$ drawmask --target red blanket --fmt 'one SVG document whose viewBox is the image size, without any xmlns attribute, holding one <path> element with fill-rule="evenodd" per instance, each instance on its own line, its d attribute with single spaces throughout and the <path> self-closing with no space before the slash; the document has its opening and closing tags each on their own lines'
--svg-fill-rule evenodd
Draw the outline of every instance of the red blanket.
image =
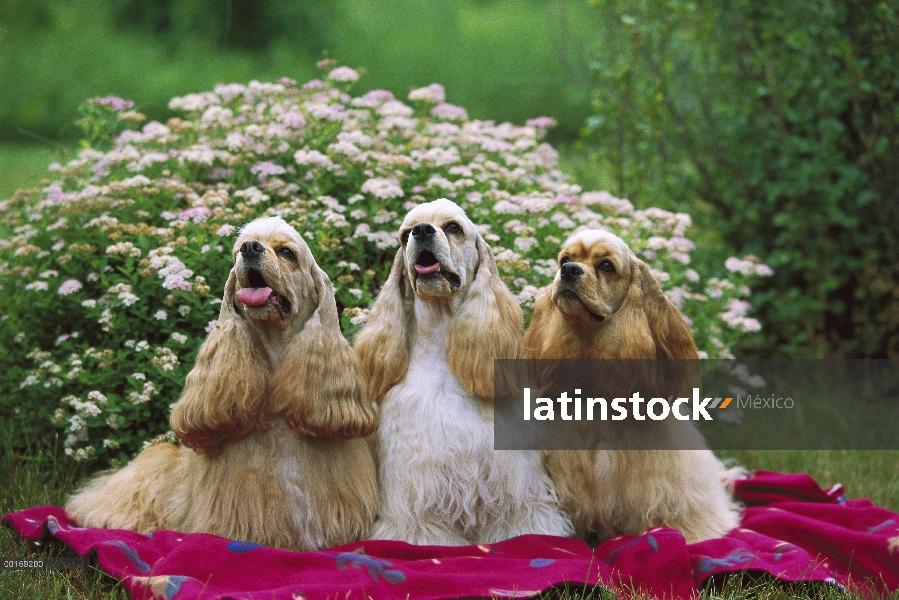
<svg viewBox="0 0 899 600">
<path fill-rule="evenodd" d="M 868 499 L 845 500 L 841 485 L 825 492 L 808 475 L 759 472 L 752 478 L 738 483 L 737 493 L 747 505 L 741 526 L 722 538 L 688 545 L 678 531 L 660 528 L 611 540 L 592 550 L 581 541 L 548 536 L 528 535 L 489 545 L 460 547 L 426 547 L 386 541 L 365 541 L 317 552 L 287 552 L 209 535 L 159 531 L 149 536 L 122 530 L 81 529 L 72 525 L 61 508 L 44 506 L 5 515 L 4 522 L 24 538 L 32 541 L 52 534 L 80 555 L 96 554 L 101 569 L 122 581 L 135 598 L 147 595 L 168 599 L 264 598 L 269 599 L 515 597 L 531 596 L 553 585 L 634 587 L 657 597 L 694 597 L 706 579 L 717 574 L 742 571 L 770 574 L 784 581 L 818 581 L 880 593 L 899 590 L 899 514 L 874 506 Z"/>
</svg>

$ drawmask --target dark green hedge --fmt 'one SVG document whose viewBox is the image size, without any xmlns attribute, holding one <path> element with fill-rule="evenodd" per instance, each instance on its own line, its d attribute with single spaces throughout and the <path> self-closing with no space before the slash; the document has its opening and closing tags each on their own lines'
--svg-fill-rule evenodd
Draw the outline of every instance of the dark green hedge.
<svg viewBox="0 0 899 600">
<path fill-rule="evenodd" d="M 776 271 L 759 301 L 764 335 L 751 350 L 757 355 L 878 357 L 899 355 L 899 38 L 899 1 L 868 2 L 748 0 L 649 3 L 626 0 L 597 1 L 597 22 L 603 24 L 593 61 L 594 112 L 587 130 L 617 196 L 690 210 L 695 215 L 708 211 L 722 240 L 738 252 L 755 252 Z"/>
</svg>

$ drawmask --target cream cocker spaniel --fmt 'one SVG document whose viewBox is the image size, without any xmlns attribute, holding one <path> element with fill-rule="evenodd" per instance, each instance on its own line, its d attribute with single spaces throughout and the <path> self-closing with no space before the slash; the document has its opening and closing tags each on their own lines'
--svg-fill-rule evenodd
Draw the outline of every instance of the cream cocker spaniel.
<svg viewBox="0 0 899 600">
<path fill-rule="evenodd" d="M 522 315 L 518 304 L 499 277 L 491 250 L 459 205 L 442 198 L 413 208 L 400 228 L 400 244 L 389 277 L 374 304 L 368 322 L 356 338 L 355 349 L 373 398 L 382 404 L 378 436 L 380 512 L 371 537 L 431 545 L 458 545 L 494 542 L 525 533 L 571 535 L 571 523 L 560 511 L 555 493 L 537 452 L 493 451 L 493 358 L 518 358 L 521 344 Z"/>
<path fill-rule="evenodd" d="M 92 480 L 66 504 L 66 511 L 82 526 L 132 529 L 145 534 L 157 529 L 208 533 L 284 549 L 313 550 L 366 538 L 377 511 L 376 466 L 365 439 L 376 427 L 376 407 L 368 400 L 350 348 L 340 331 L 332 285 L 297 232 L 278 217 L 259 218 L 243 228 L 233 250 L 235 263 L 228 278 L 217 324 L 205 341 L 171 417 L 171 426 L 184 445 L 160 444 L 148 448 L 125 467 Z"/>
<path fill-rule="evenodd" d="M 664 294 L 647 266 L 616 236 L 605 231 L 587 230 L 572 235 L 562 246 L 558 257 L 559 267 L 550 291 L 537 299 L 531 324 L 525 336 L 526 355 L 535 359 L 698 359 L 698 352 L 682 316 Z M 725 481 L 742 475 L 742 469 L 727 470 L 710 450 L 643 450 L 549 451 L 546 465 L 580 537 L 598 542 L 622 534 L 640 534 L 648 528 L 662 526 L 679 529 L 690 543 L 721 536 L 739 524 L 739 508 L 726 491 Z M 691 448 L 705 448 L 702 438 L 689 421 L 666 420 L 658 423 L 645 421 L 646 435 L 666 436 L 675 448 L 678 441 Z M 671 392 L 688 397 L 693 386 L 698 386 L 698 366 Z"/>
</svg>

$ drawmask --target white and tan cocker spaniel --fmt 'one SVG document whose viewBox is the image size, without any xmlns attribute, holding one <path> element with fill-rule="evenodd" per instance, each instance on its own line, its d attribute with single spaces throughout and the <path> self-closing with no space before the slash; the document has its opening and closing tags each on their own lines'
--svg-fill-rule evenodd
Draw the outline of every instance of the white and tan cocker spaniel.
<svg viewBox="0 0 899 600">
<path fill-rule="evenodd" d="M 555 491 L 542 466 L 539 452 L 493 451 L 493 358 L 518 358 L 521 347 L 522 314 L 516 301 L 499 277 L 492 252 L 460 207 L 444 198 L 413 208 L 399 229 L 401 243 L 389 276 L 373 307 L 368 322 L 356 338 L 355 349 L 373 399 L 381 404 L 381 419 L 377 433 L 379 470 L 380 512 L 371 537 L 431 545 L 459 545 L 494 542 L 527 533 L 571 535 L 571 523 L 560 511 Z"/>
<path fill-rule="evenodd" d="M 616 236 L 605 231 L 587 230 L 572 235 L 563 245 L 558 256 L 559 268 L 549 292 L 537 299 L 531 323 L 524 339 L 527 357 L 539 359 L 698 359 L 697 349 L 682 316 L 664 294 L 647 266 Z M 598 542 L 622 534 L 639 534 L 651 527 L 665 526 L 681 530 L 688 543 L 719 537 L 739 524 L 739 509 L 726 490 L 725 481 L 744 476 L 742 468 L 727 470 L 710 450 L 641 450 L 549 451 L 546 465 L 580 537 Z M 676 447 L 705 448 L 702 438 L 689 421 L 669 419 L 657 423 L 643 421 L 643 434 L 669 438 L 664 447 Z M 688 397 L 693 386 L 698 386 L 698 363 L 689 363 L 685 376 L 671 393 Z M 632 433 L 618 428 L 622 436 Z"/>
<path fill-rule="evenodd" d="M 81 526 L 123 528 L 145 533 L 158 529 L 208 533 L 284 549 L 313 550 L 366 538 L 377 511 L 376 465 L 364 438 L 375 430 L 377 410 L 368 399 L 350 348 L 340 331 L 332 285 L 297 232 L 278 217 L 259 218 L 243 228 L 233 250 L 235 263 L 228 278 L 217 324 L 205 341 L 171 417 L 171 426 L 184 445 L 160 444 L 148 448 L 125 467 L 92 480 L 66 503 L 66 510 Z"/>
</svg>

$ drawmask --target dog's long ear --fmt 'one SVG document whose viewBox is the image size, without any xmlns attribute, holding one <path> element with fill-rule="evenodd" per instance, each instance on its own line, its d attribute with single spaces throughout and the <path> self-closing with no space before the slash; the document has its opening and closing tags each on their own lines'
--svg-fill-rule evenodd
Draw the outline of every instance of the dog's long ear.
<svg viewBox="0 0 899 600">
<path fill-rule="evenodd" d="M 376 429 L 377 410 L 366 394 L 365 382 L 360 376 L 351 348 L 341 333 L 333 287 L 328 277 L 315 263 L 310 254 L 311 274 L 317 297 L 317 306 L 302 328 L 291 340 L 286 353 L 272 379 L 268 410 L 283 417 L 290 428 L 316 436 L 347 438 L 366 437 Z"/>
<path fill-rule="evenodd" d="M 637 260 L 641 276 L 642 308 L 646 318 L 653 341 L 656 347 L 656 358 L 663 359 L 698 359 L 698 353 L 690 331 L 679 311 L 665 295 L 646 264 L 641 261 Z"/>
<path fill-rule="evenodd" d="M 522 312 L 516 300 L 499 276 L 492 250 L 478 234 L 476 241 L 479 262 L 476 275 L 468 290 L 461 307 L 451 320 L 446 335 L 446 348 L 451 371 L 467 391 L 476 397 L 492 400 L 494 395 L 494 359 L 518 359 L 521 353 L 523 317 Z"/>
<path fill-rule="evenodd" d="M 530 359 L 570 359 L 585 358 L 582 340 L 578 336 L 575 330 L 566 324 L 560 312 L 555 306 L 552 299 L 552 292 L 550 288 L 536 299 L 530 323 L 524 337 L 523 346 L 524 357 Z"/>
<path fill-rule="evenodd" d="M 602 330 L 592 349 L 591 358 L 598 359 L 656 359 L 656 349 L 647 314 L 644 309 L 644 286 L 651 287 L 655 282 L 651 273 L 640 260 L 630 254 L 630 283 L 624 301 Z M 646 282 L 647 277 L 650 281 Z"/>
<path fill-rule="evenodd" d="M 529 359 L 556 358 L 556 356 L 545 356 L 552 340 L 548 340 L 549 321 L 554 309 L 551 297 L 551 292 L 541 295 L 536 299 L 530 323 L 524 336 L 523 345 L 524 357 Z"/>
<path fill-rule="evenodd" d="M 269 374 L 268 363 L 253 340 L 252 325 L 235 310 L 236 273 L 233 268 L 226 284 L 219 317 L 216 325 L 201 347 L 194 367 L 187 376 L 185 388 L 172 413 L 170 423 L 173 430 L 184 445 L 210 455 L 217 453 L 226 445 L 238 440 L 260 425 L 258 410 L 265 396 Z"/>
<path fill-rule="evenodd" d="M 700 385 L 701 377 L 697 351 L 689 330 L 680 313 L 666 297 L 646 264 L 631 254 L 631 282 L 625 302 L 608 325 L 607 333 L 602 336 L 601 344 L 605 349 L 601 358 L 634 359 L 655 359 L 651 360 L 623 360 L 611 374 L 621 381 L 622 391 L 616 394 L 627 393 L 638 389 L 655 397 L 671 397 L 675 394 L 684 395 L 690 388 Z M 608 373 L 603 376 L 607 383 L 614 378 Z M 614 354 L 608 355 L 610 349 Z"/>
<path fill-rule="evenodd" d="M 688 328 L 677 310 L 664 294 L 647 266 L 630 253 L 630 281 L 625 298 L 620 307 L 597 332 L 588 345 L 584 343 L 564 321 L 553 305 L 549 294 L 538 298 L 525 342 L 529 358 L 582 358 L 605 359 L 599 384 L 611 394 L 628 396 L 637 389 L 645 393 L 648 389 L 658 390 L 653 396 L 668 397 L 672 390 L 681 391 L 684 385 L 691 387 L 698 384 L 699 374 L 698 364 L 690 364 L 680 361 L 676 364 L 651 359 L 697 359 L 698 355 Z M 544 381 L 553 382 L 561 379 L 553 374 L 543 373 Z M 564 376 L 566 387 L 571 387 L 572 376 Z M 671 382 L 671 373 L 683 381 Z"/>
<path fill-rule="evenodd" d="M 372 307 L 368 321 L 355 338 L 354 350 L 363 376 L 367 383 L 369 393 L 373 401 L 380 403 L 388 391 L 405 378 L 409 366 L 411 325 L 413 310 L 414 294 L 406 276 L 403 247 L 397 251 L 390 274 Z"/>
</svg>

